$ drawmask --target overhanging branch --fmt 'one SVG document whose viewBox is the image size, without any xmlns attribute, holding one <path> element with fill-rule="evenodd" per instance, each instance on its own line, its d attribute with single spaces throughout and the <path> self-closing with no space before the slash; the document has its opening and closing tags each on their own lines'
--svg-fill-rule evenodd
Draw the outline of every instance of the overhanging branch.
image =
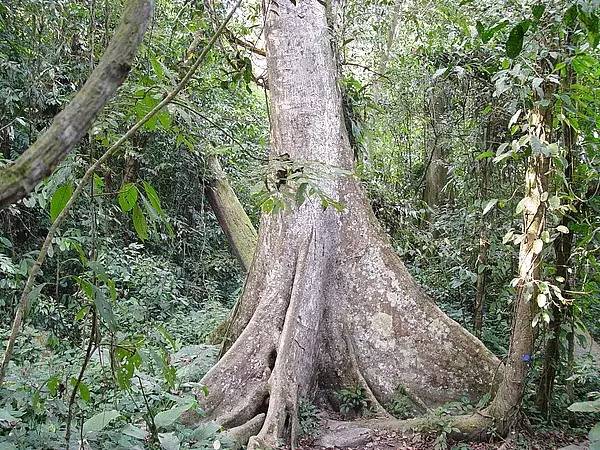
<svg viewBox="0 0 600 450">
<path fill-rule="evenodd" d="M 115 93 L 117 89 L 125 80 L 131 68 L 131 64 L 141 43 L 152 14 L 154 4 L 154 0 L 128 0 L 121 21 L 101 60 L 84 85 L 67 106 L 56 116 L 48 129 L 12 164 L 0 170 L 0 208 L 7 206 L 20 200 L 30 193 L 39 182 L 50 174 L 89 130 L 101 109 Z"/>
</svg>

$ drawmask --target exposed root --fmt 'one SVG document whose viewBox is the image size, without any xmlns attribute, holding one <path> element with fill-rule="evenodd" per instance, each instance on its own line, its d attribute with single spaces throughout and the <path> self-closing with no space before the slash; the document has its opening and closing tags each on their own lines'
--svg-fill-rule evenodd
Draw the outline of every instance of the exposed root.
<svg viewBox="0 0 600 450">
<path fill-rule="evenodd" d="M 316 445 L 328 448 L 333 447 L 356 447 L 363 446 L 372 439 L 373 431 L 369 428 L 358 426 L 349 427 L 347 422 L 343 422 L 332 420 L 326 420 L 322 425 L 322 431 L 315 440 Z"/>
<path fill-rule="evenodd" d="M 252 417 L 268 399 L 268 394 L 265 383 L 262 385 L 254 386 L 252 390 L 247 391 L 246 395 L 240 396 L 239 400 L 233 408 L 226 413 L 214 418 L 214 420 L 226 428 L 243 426 L 250 421 L 254 420 Z"/>
<path fill-rule="evenodd" d="M 406 420 L 390 419 L 367 419 L 345 422 L 333 420 L 326 420 L 315 443 L 320 446 L 341 448 L 361 446 L 372 440 L 373 436 L 382 431 L 394 432 L 402 434 L 419 433 L 439 433 L 445 425 L 450 425 L 453 430 L 449 437 L 459 440 L 463 439 L 481 441 L 493 436 L 493 420 L 483 412 L 477 412 L 471 415 L 449 416 L 438 417 L 430 415 Z"/>
<path fill-rule="evenodd" d="M 371 410 L 375 415 L 387 418 L 392 418 L 392 417 L 377 399 L 361 372 L 357 361 L 354 347 L 351 341 L 348 337 L 349 336 L 346 332 L 344 335 L 344 339 L 348 348 L 349 358 L 352 370 L 355 374 L 359 385 L 363 388 Z"/>
<path fill-rule="evenodd" d="M 231 428 L 224 433 L 228 437 L 236 444 L 237 448 L 241 448 L 247 443 L 250 438 L 258 433 L 263 425 L 265 417 L 265 413 L 261 413 L 256 416 L 244 424 L 237 427 Z"/>
</svg>

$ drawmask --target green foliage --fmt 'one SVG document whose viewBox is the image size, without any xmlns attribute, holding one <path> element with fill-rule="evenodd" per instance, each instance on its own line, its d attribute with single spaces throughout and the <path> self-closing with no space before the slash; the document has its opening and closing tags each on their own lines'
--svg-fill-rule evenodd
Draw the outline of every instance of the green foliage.
<svg viewBox="0 0 600 450">
<path fill-rule="evenodd" d="M 392 398 L 389 403 L 385 405 L 387 411 L 391 413 L 395 417 L 402 420 L 411 418 L 417 416 L 420 410 L 411 399 L 404 388 L 400 386 L 396 389 Z"/>
<path fill-rule="evenodd" d="M 52 197 L 50 204 L 50 218 L 52 222 L 54 222 L 72 195 L 73 191 L 73 187 L 72 184 L 67 184 L 62 186 L 57 189 Z"/>
<path fill-rule="evenodd" d="M 523 46 L 524 37 L 526 32 L 529 25 L 529 21 L 524 21 L 515 25 L 510 32 L 506 45 L 506 54 L 509 58 L 513 59 L 517 57 L 521 53 Z"/>
<path fill-rule="evenodd" d="M 316 436 L 319 428 L 320 420 L 317 407 L 313 404 L 302 399 L 299 404 L 298 415 L 299 427 L 300 425 L 301 436 L 309 438 Z"/>
<path fill-rule="evenodd" d="M 335 393 L 339 403 L 339 410 L 344 415 L 363 415 L 369 407 L 365 389 L 362 386 L 356 385 L 345 387 Z"/>
<path fill-rule="evenodd" d="M 522 193 L 525 159 L 536 153 L 552 158 L 545 231 L 535 249 L 543 254 L 542 281 L 536 285 L 538 349 L 553 335 L 549 325 L 563 313 L 569 317 L 558 330 L 560 347 L 550 421 L 536 409 L 535 395 L 543 358 L 534 354 L 524 405 L 533 426 L 570 426 L 570 407 L 592 409 L 594 400 L 583 403 L 587 391 L 600 389 L 594 358 L 581 356 L 569 361 L 570 335 L 577 339 L 587 327 L 593 338 L 600 338 L 600 282 L 598 216 L 600 73 L 598 12 L 591 1 L 517 2 L 422 0 L 402 4 L 397 29 L 392 31 L 395 1 L 347 1 L 333 30 L 340 56 L 346 124 L 358 164 L 356 175 L 311 161 L 291 161 L 283 155 L 267 163 L 269 117 L 256 61 L 244 48 L 225 44 L 214 50 L 187 90 L 146 124 L 110 162 L 101 166 L 49 248 L 48 259 L 30 297 L 26 328 L 18 340 L 7 384 L 0 389 L 0 447 L 63 449 L 69 399 L 80 370 L 94 315 L 99 323 L 94 350 L 77 392 L 72 423 L 77 436 L 81 426 L 93 448 L 212 448 L 229 445 L 214 423 L 189 430 L 180 420 L 183 411 L 198 411 L 192 399 L 193 388 L 217 358 L 218 348 L 202 344 L 240 296 L 244 276 L 206 202 L 204 192 L 210 180 L 204 156 L 219 155 L 237 194 L 256 224 L 259 213 L 279 213 L 313 201 L 343 213 L 345 205 L 322 190 L 323 182 L 357 175 L 367 191 L 375 213 L 410 272 L 448 315 L 474 332 L 473 302 L 481 275 L 486 280 L 482 341 L 501 358 L 506 355 L 512 319 L 516 248 L 523 238 L 520 215 L 532 205 Z M 220 7 L 208 12 L 203 2 L 162 2 L 129 79 L 70 157 L 24 201 L 0 212 L 0 336 L 7 336 L 12 313 L 43 236 L 71 196 L 75 179 L 133 123 L 152 109 L 182 76 L 192 32 L 203 38 L 211 33 Z M 90 58 L 97 63 L 121 9 L 117 1 L 90 11 L 86 2 L 29 0 L 0 5 L 0 164 L 7 164 L 27 149 L 89 75 Z M 465 400 L 444 406 L 435 413 L 438 426 L 437 448 L 448 447 L 449 414 L 470 414 L 488 403 L 486 397 L 476 406 Z M 364 413 L 369 407 L 363 388 L 350 385 L 337 393 L 341 413 L 350 416 Z M 552 109 L 551 132 L 547 142 L 532 138 L 528 112 L 537 106 Z M 563 234 L 573 238 L 568 280 L 557 277 L 555 246 Z M 439 204 L 422 201 L 432 166 L 441 165 L 448 175 L 439 185 Z M 386 407 L 400 419 L 421 413 L 400 388 Z M 302 431 L 310 437 L 319 426 L 316 407 L 302 401 L 298 412 Z M 252 11 L 231 25 L 233 35 L 260 42 Z M 567 125 L 575 131 L 574 163 L 570 170 L 564 136 Z M 577 426 L 590 428 L 596 416 L 576 414 Z M 478 262 L 480 238 L 489 244 L 486 263 Z M 589 434 L 592 442 L 599 433 L 597 424 Z M 433 148 L 441 157 L 434 165 Z"/>
<path fill-rule="evenodd" d="M 599 392 L 587 394 L 591 397 L 598 397 L 594 400 L 582 402 L 577 402 L 570 405 L 568 409 L 573 412 L 594 413 L 597 417 L 600 412 L 600 394 Z M 590 449 L 592 450 L 600 447 L 600 420 L 590 429 L 588 436 L 590 444 Z"/>
</svg>

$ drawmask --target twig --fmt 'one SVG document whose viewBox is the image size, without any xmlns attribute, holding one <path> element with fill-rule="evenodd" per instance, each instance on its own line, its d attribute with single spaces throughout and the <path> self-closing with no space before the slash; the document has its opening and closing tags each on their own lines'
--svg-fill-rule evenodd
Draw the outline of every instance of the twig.
<svg viewBox="0 0 600 450">
<path fill-rule="evenodd" d="M 69 450 L 69 444 L 71 432 L 71 426 L 74 403 L 77 395 L 77 392 L 81 383 L 86 369 L 91 357 L 94 347 L 95 337 L 97 330 L 97 316 L 96 309 L 92 306 L 92 325 L 85 357 L 78 377 L 73 387 L 68 406 L 68 410 L 65 435 L 66 445 L 66 450 Z"/>
<path fill-rule="evenodd" d="M 158 434 L 156 425 L 154 421 L 154 415 L 153 411 L 148 402 L 148 400 L 144 390 L 143 385 L 141 378 L 137 376 L 139 383 L 140 389 L 146 406 L 148 419 L 146 419 L 147 425 L 149 426 L 152 437 L 156 442 L 158 439 Z"/>
<path fill-rule="evenodd" d="M 228 29 L 225 33 L 226 38 L 232 43 L 240 46 L 250 51 L 251 52 L 261 56 L 266 57 L 266 50 L 257 47 L 253 44 L 237 37 L 231 32 Z"/>
</svg>

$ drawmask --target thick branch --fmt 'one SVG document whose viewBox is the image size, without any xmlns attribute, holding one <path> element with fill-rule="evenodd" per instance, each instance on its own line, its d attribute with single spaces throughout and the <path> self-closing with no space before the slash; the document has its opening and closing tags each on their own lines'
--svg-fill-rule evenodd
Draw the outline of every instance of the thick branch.
<svg viewBox="0 0 600 450">
<path fill-rule="evenodd" d="M 242 264 L 246 273 L 250 270 L 257 242 L 257 232 L 228 181 L 226 176 L 216 156 L 212 155 L 208 157 L 208 164 L 211 174 L 211 181 L 207 190 L 207 196 L 212 209 L 235 254 Z"/>
<path fill-rule="evenodd" d="M 99 112 L 126 78 L 131 68 L 131 64 L 141 43 L 153 10 L 153 0 L 130 0 L 127 4 L 120 24 L 117 29 L 100 62 L 85 84 L 68 105 L 54 119 L 48 130 L 12 164 L 0 170 L 0 208 L 14 203 L 25 197 L 40 181 L 51 173 L 88 131 Z"/>
</svg>

